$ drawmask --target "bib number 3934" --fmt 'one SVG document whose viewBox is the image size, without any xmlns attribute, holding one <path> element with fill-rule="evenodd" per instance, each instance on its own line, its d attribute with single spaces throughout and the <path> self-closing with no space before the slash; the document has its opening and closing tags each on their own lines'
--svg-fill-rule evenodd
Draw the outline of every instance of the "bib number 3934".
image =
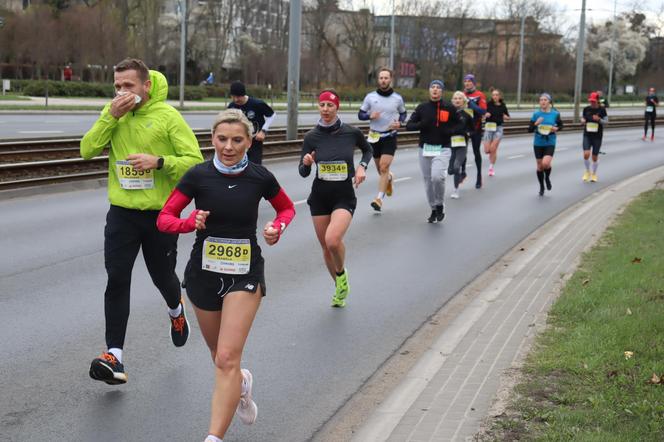
<svg viewBox="0 0 664 442">
<path fill-rule="evenodd" d="M 324 181 L 345 181 L 348 177 L 348 164 L 344 161 L 325 161 L 318 163 L 318 178 Z"/>
<path fill-rule="evenodd" d="M 127 190 L 150 189 L 154 189 L 154 172 L 152 169 L 146 170 L 135 170 L 128 160 L 120 160 L 116 162 L 116 169 L 117 175 L 121 188 Z"/>
<path fill-rule="evenodd" d="M 233 239 L 225 238 L 207 237 L 204 242 L 204 252 L 202 258 L 202 269 L 213 272 L 226 274 L 241 275 L 249 273 L 251 260 L 251 247 L 249 239 Z"/>
<path fill-rule="evenodd" d="M 442 145 L 432 145 L 424 142 L 423 147 L 423 156 L 426 157 L 431 157 L 440 156 L 442 152 Z"/>
</svg>

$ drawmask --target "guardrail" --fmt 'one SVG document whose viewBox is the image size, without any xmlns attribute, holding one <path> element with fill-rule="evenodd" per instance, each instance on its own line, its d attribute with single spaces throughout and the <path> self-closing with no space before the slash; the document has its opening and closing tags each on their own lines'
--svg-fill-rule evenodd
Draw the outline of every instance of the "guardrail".
<svg viewBox="0 0 664 442">
<path fill-rule="evenodd" d="M 86 161 L 80 158 L 78 150 L 79 139 L 75 138 L 27 141 L 23 140 L 0 143 L 0 190 L 45 184 L 96 178 L 106 178 L 108 171 L 108 155 L 102 155 Z M 300 154 L 302 139 L 285 141 L 285 129 L 271 131 L 272 141 L 266 141 L 264 145 L 264 159 Z M 504 134 L 508 136 L 527 134 L 528 120 L 520 119 L 508 122 L 505 126 Z M 608 128 L 615 128 L 640 126 L 644 123 L 641 117 L 613 117 Z M 209 133 L 196 132 L 204 157 L 210 158 L 215 150 L 211 145 L 211 137 Z M 398 141 L 401 146 L 417 143 L 419 132 L 410 132 L 402 130 L 399 135 Z M 565 130 L 582 130 L 582 124 L 565 121 Z M 44 159 L 50 154 L 60 155 L 64 151 L 73 153 L 71 158 Z M 13 153 L 19 159 L 23 154 L 27 160 L 19 161 L 8 161 L 3 158 L 10 158 Z M 298 133 L 302 134 L 311 128 L 302 128 Z M 358 125 L 358 127 L 366 131 L 368 125 Z M 59 148 L 53 146 L 60 142 Z M 74 142 L 76 147 L 71 146 Z"/>
</svg>

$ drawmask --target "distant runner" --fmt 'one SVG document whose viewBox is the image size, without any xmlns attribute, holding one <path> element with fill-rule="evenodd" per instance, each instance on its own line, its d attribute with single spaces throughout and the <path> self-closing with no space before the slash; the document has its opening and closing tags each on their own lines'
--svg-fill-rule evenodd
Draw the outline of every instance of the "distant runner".
<svg viewBox="0 0 664 442">
<path fill-rule="evenodd" d="M 528 130 L 530 133 L 535 132 L 534 141 L 534 153 L 537 165 L 537 177 L 539 185 L 539 195 L 543 197 L 546 183 L 546 189 L 550 191 L 553 187 L 550 178 L 552 170 L 552 162 L 556 144 L 556 133 L 563 128 L 563 124 L 560 114 L 557 110 L 553 108 L 553 103 L 551 95 L 547 93 L 541 93 L 539 100 L 540 110 L 534 112 L 531 118 Z"/>
<path fill-rule="evenodd" d="M 598 93 L 591 93 L 588 99 L 590 105 L 583 109 L 583 115 L 581 121 L 584 125 L 583 142 L 583 154 L 585 170 L 582 180 L 585 182 L 591 181 L 596 183 L 597 179 L 598 158 L 601 147 L 603 134 L 604 125 L 608 123 L 608 119 L 606 109 L 600 105 Z M 591 170 L 590 159 L 592 149 L 592 172 Z"/>
</svg>

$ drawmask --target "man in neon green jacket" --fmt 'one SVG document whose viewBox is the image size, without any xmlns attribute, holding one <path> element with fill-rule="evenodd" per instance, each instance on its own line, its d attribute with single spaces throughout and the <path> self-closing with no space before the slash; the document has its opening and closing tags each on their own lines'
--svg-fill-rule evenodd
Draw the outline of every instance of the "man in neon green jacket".
<svg viewBox="0 0 664 442">
<path fill-rule="evenodd" d="M 89 373 L 92 378 L 111 384 L 121 384 L 127 381 L 122 355 L 129 313 L 131 273 L 138 251 L 142 248 L 144 259 L 153 282 L 168 304 L 172 342 L 178 347 L 184 345 L 190 331 L 181 299 L 180 282 L 175 273 L 177 249 L 177 236 L 159 232 L 156 226 L 157 215 L 180 178 L 190 168 L 203 160 L 198 143 L 191 129 L 176 109 L 165 103 L 168 87 L 166 79 L 161 73 L 149 70 L 141 60 L 125 59 L 115 67 L 114 84 L 117 95 L 102 111 L 99 118 L 81 141 L 80 150 L 82 158 L 89 159 L 102 153 L 103 149 L 110 145 L 109 158 L 108 195 L 111 205 L 107 215 L 104 237 L 104 256 L 108 279 L 105 293 L 106 351 L 92 361 Z"/>
</svg>

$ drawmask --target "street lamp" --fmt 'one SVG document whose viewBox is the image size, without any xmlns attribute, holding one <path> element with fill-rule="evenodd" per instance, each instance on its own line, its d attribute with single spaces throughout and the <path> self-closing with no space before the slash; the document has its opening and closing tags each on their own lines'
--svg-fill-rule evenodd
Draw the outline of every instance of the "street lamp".
<svg viewBox="0 0 664 442">
<path fill-rule="evenodd" d="M 582 89 L 583 69 L 585 38 L 585 24 L 586 0 L 582 0 L 582 4 L 580 22 L 579 38 L 577 44 L 577 49 L 576 72 L 575 78 L 574 101 L 574 122 L 579 123 L 580 103 Z"/>
<path fill-rule="evenodd" d="M 184 108 L 184 96 L 185 74 L 185 62 L 186 40 L 186 20 L 187 0 L 180 0 L 178 3 L 178 10 L 181 15 L 181 31 L 180 54 L 180 75 L 179 94 L 180 108 Z"/>
</svg>

